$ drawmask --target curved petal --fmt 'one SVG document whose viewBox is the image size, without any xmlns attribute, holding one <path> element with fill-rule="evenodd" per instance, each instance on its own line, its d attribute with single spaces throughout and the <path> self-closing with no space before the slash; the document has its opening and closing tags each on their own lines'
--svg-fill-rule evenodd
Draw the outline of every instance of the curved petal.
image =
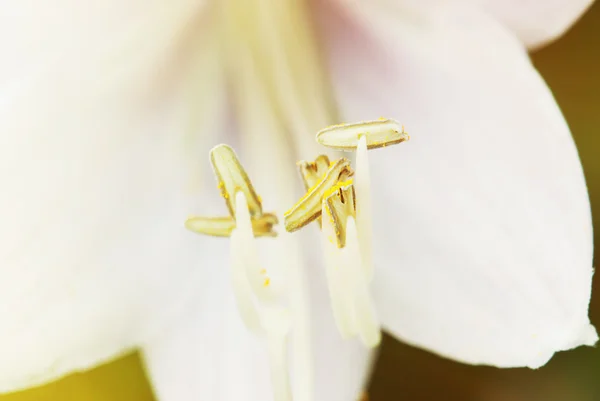
<svg viewBox="0 0 600 401">
<path fill-rule="evenodd" d="M 476 8 L 482 11 L 482 22 L 491 17 L 503 24 L 516 35 L 530 49 L 537 48 L 549 43 L 561 36 L 584 14 L 595 0 L 470 0 L 456 5 Z M 407 9 L 402 12 L 408 15 L 424 7 L 436 7 L 444 9 L 443 1 L 437 0 L 431 0 L 426 2 L 417 0 L 376 0 L 380 4 L 397 2 Z M 454 1 L 454 3 L 461 3 L 460 1 Z"/>
<path fill-rule="evenodd" d="M 536 48 L 546 44 L 558 38 L 574 24 L 592 4 L 594 0 L 510 0 L 484 0 L 481 5 L 494 17 L 511 29 L 523 42 L 528 48 Z"/>
<path fill-rule="evenodd" d="M 151 330 L 157 330 L 165 314 L 172 313 L 191 291 L 197 291 L 207 279 L 196 263 L 203 257 L 195 237 L 182 227 L 186 216 L 201 206 L 192 160 L 199 159 L 208 166 L 202 144 L 185 127 L 187 88 L 192 85 L 191 66 L 205 72 L 204 83 L 218 83 L 216 59 L 197 28 L 202 8 L 201 1 L 112 1 L 85 3 L 66 0 L 52 4 L 42 1 L 11 2 L 4 5 L 0 25 L 4 61 L 0 67 L 0 178 L 2 189 L 0 209 L 0 392 L 47 382 L 74 369 L 84 369 L 134 347 Z M 218 104 L 219 88 L 205 87 L 211 95 L 210 104 Z M 202 108 L 202 98 L 193 106 Z"/>
<path fill-rule="evenodd" d="M 382 115 L 403 121 L 412 140 L 401 146 L 370 152 L 372 165 L 376 275 L 374 285 L 378 310 L 384 326 L 402 340 L 458 360 L 478 364 L 539 367 L 557 351 L 595 343 L 597 335 L 587 316 L 592 274 L 592 231 L 589 204 L 583 174 L 569 130 L 546 85 L 533 68 L 521 43 L 491 18 L 455 4 L 408 11 L 395 8 L 349 6 L 345 9 L 321 6 L 321 27 L 327 37 L 333 78 L 344 120 L 372 119 Z"/>
<path fill-rule="evenodd" d="M 214 277 L 209 288 L 203 293 L 197 295 L 195 302 L 188 303 L 188 307 L 172 321 L 168 324 L 169 330 L 149 340 L 142 348 L 144 361 L 156 395 L 160 401 L 205 399 L 209 400 L 270 399 L 269 374 L 266 352 L 259 340 L 246 328 L 240 318 L 225 274 Z M 226 271 L 228 267 L 215 265 L 212 269 Z"/>
</svg>

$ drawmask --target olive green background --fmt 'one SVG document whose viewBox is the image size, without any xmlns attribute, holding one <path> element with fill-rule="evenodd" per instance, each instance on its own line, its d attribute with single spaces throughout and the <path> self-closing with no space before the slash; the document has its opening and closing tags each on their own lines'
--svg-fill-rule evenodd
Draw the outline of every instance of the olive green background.
<svg viewBox="0 0 600 401">
<path fill-rule="evenodd" d="M 559 354 L 545 367 L 537 371 L 522 369 L 501 370 L 493 368 L 467 366 L 452 362 L 402 344 L 386 336 L 383 343 L 370 390 L 371 401 L 393 401 L 397 400 L 428 401 L 600 401 L 600 350 L 585 348 Z M 587 179 L 594 215 L 594 227 L 600 227 L 600 46 L 600 4 L 596 4 L 569 33 L 555 43 L 533 54 L 533 60 L 552 89 L 570 125 L 581 155 Z M 83 374 L 76 374 L 46 386 L 0 397 L 0 401 L 151 401 L 153 397 L 136 354 Z M 600 326 L 600 274 L 595 276 L 594 291 L 590 312 L 592 322 Z M 600 231 L 596 230 L 596 249 L 600 249 Z"/>
</svg>

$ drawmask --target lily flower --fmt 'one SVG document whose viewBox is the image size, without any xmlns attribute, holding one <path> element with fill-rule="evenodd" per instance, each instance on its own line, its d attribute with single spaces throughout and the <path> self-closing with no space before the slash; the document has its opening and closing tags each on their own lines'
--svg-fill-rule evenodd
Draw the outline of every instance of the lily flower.
<svg viewBox="0 0 600 401">
<path fill-rule="evenodd" d="M 26 0 L 4 4 L 0 19 L 4 56 L 0 68 L 0 169 L 2 173 L 0 271 L 0 392 L 35 386 L 107 361 L 139 348 L 159 400 L 266 400 L 272 393 L 263 344 L 247 332 L 238 314 L 227 270 L 229 240 L 194 236 L 180 223 L 190 212 L 217 213 L 220 203 L 204 159 L 208 149 L 221 142 L 233 143 L 269 209 L 281 214 L 300 196 L 294 161 L 316 157 L 320 152 L 313 133 L 336 122 L 370 120 L 383 115 L 402 120 L 413 135 L 410 145 L 373 152 L 369 159 L 372 212 L 373 305 L 382 327 L 400 340 L 461 362 L 506 367 L 543 365 L 558 351 L 596 343 L 597 335 L 587 316 L 592 276 L 592 228 L 585 180 L 569 129 L 549 90 L 529 60 L 526 51 L 559 37 L 585 10 L 591 1 L 427 1 L 252 1 L 149 0 L 87 2 Z M 364 387 L 372 352 L 357 341 L 340 339 L 331 310 L 319 233 L 311 228 L 298 233 L 280 232 L 284 247 L 269 247 L 269 238 L 255 240 L 267 267 L 287 258 L 296 284 L 291 302 L 305 330 L 291 333 L 296 352 L 292 359 L 313 370 L 307 378 L 291 372 L 294 400 L 355 400 Z"/>
</svg>

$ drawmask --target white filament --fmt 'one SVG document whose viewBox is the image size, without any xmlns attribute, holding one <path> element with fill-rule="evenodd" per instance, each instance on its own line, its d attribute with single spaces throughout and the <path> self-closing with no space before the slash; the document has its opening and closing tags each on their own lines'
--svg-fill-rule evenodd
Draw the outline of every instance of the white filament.
<svg viewBox="0 0 600 401">
<path fill-rule="evenodd" d="M 348 216 L 346 226 L 346 245 L 342 250 L 342 257 L 345 265 L 348 271 L 348 276 L 352 277 L 351 306 L 357 330 L 363 344 L 368 347 L 375 347 L 380 343 L 381 337 L 381 332 L 379 322 L 375 315 L 372 299 L 369 289 L 369 278 L 362 262 L 361 254 L 362 250 L 359 246 L 356 223 L 353 217 Z"/>
<path fill-rule="evenodd" d="M 250 215 L 248 210 L 246 198 L 243 192 L 238 191 L 235 196 L 235 209 L 236 227 L 231 234 L 231 270 L 233 289 L 238 309 L 242 319 L 247 328 L 255 333 L 265 334 L 268 350 L 274 401 L 292 401 L 289 385 L 289 372 L 287 358 L 287 338 L 291 325 L 291 319 L 288 309 L 279 303 L 273 291 L 265 269 L 260 267 L 254 241 Z"/>
<path fill-rule="evenodd" d="M 244 255 L 244 241 L 241 229 L 234 229 L 231 235 L 230 250 L 231 258 L 230 267 L 231 281 L 237 307 L 241 317 L 246 327 L 251 331 L 257 334 L 261 331 L 261 326 L 259 313 L 254 303 L 252 289 L 249 283 L 246 273 L 246 265 Z"/>
<path fill-rule="evenodd" d="M 237 191 L 235 201 L 235 215 L 237 236 L 239 237 L 239 242 L 238 249 L 241 253 L 241 257 L 245 266 L 245 271 L 247 279 L 255 295 L 260 301 L 270 303 L 275 301 L 273 292 L 270 285 L 265 285 L 265 280 L 267 276 L 265 274 L 266 270 L 260 266 L 251 221 L 249 210 L 247 206 L 246 199 L 242 191 Z"/>
<path fill-rule="evenodd" d="M 323 201 L 322 214 L 322 244 L 325 261 L 326 274 L 334 319 L 338 330 L 344 339 L 353 337 L 356 333 L 353 316 L 348 307 L 348 296 L 351 295 L 348 283 L 350 278 L 346 276 L 342 265 L 341 254 L 337 246 L 336 239 L 335 228 L 326 208 L 326 203 Z"/>
<path fill-rule="evenodd" d="M 373 274 L 372 227 L 372 213 L 371 190 L 366 136 L 362 135 L 359 140 L 357 148 L 355 176 L 354 181 L 356 205 L 356 224 L 361 255 L 363 266 L 366 271 L 368 279 L 371 280 Z"/>
<path fill-rule="evenodd" d="M 286 260 L 286 271 L 290 306 L 293 322 L 293 335 L 291 339 L 293 380 L 293 392 L 295 401 L 310 401 L 314 400 L 313 378 L 314 374 L 313 366 L 314 362 L 313 357 L 310 326 L 311 321 L 309 308 L 308 291 L 300 247 L 290 233 L 284 232 L 279 234 L 281 246 L 280 251 L 288 259 L 280 258 Z"/>
<path fill-rule="evenodd" d="M 346 243 L 344 248 L 340 249 L 336 246 L 335 231 L 333 223 L 325 207 L 323 207 L 322 217 L 322 233 L 327 277 L 333 313 L 337 327 L 342 337 L 347 338 L 358 335 L 365 346 L 374 347 L 380 343 L 381 337 L 380 326 L 375 314 L 373 305 L 369 290 L 369 278 L 362 262 L 361 251 L 358 240 L 356 225 L 353 217 L 348 216 L 346 227 Z"/>
<path fill-rule="evenodd" d="M 266 329 L 267 337 L 271 380 L 273 388 L 274 401 L 285 401 L 292 400 L 288 371 L 287 350 L 287 335 L 290 329 L 291 319 L 289 312 L 286 308 L 276 307 L 269 307 L 264 310 L 263 316 Z"/>
</svg>

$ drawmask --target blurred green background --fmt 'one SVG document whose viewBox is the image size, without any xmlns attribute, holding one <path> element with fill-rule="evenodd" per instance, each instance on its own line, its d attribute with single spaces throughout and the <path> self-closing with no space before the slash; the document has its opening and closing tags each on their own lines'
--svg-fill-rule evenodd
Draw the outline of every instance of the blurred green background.
<svg viewBox="0 0 600 401">
<path fill-rule="evenodd" d="M 558 354 L 543 369 L 536 371 L 521 369 L 502 370 L 493 368 L 468 366 L 452 362 L 402 344 L 386 335 L 370 388 L 370 401 L 577 401 L 600 401 L 600 350 L 588 348 Z M 558 41 L 532 54 L 534 62 L 552 89 L 570 125 L 581 156 L 589 188 L 596 230 L 595 249 L 600 250 L 600 148 L 600 60 L 600 3 L 596 3 L 572 30 Z M 54 383 L 39 388 L 0 397 L 0 401 L 151 401 L 153 397 L 143 373 L 138 356 L 133 355 L 83 374 L 76 374 Z M 593 323 L 600 326 L 600 275 L 596 273 L 590 315 Z"/>
</svg>

